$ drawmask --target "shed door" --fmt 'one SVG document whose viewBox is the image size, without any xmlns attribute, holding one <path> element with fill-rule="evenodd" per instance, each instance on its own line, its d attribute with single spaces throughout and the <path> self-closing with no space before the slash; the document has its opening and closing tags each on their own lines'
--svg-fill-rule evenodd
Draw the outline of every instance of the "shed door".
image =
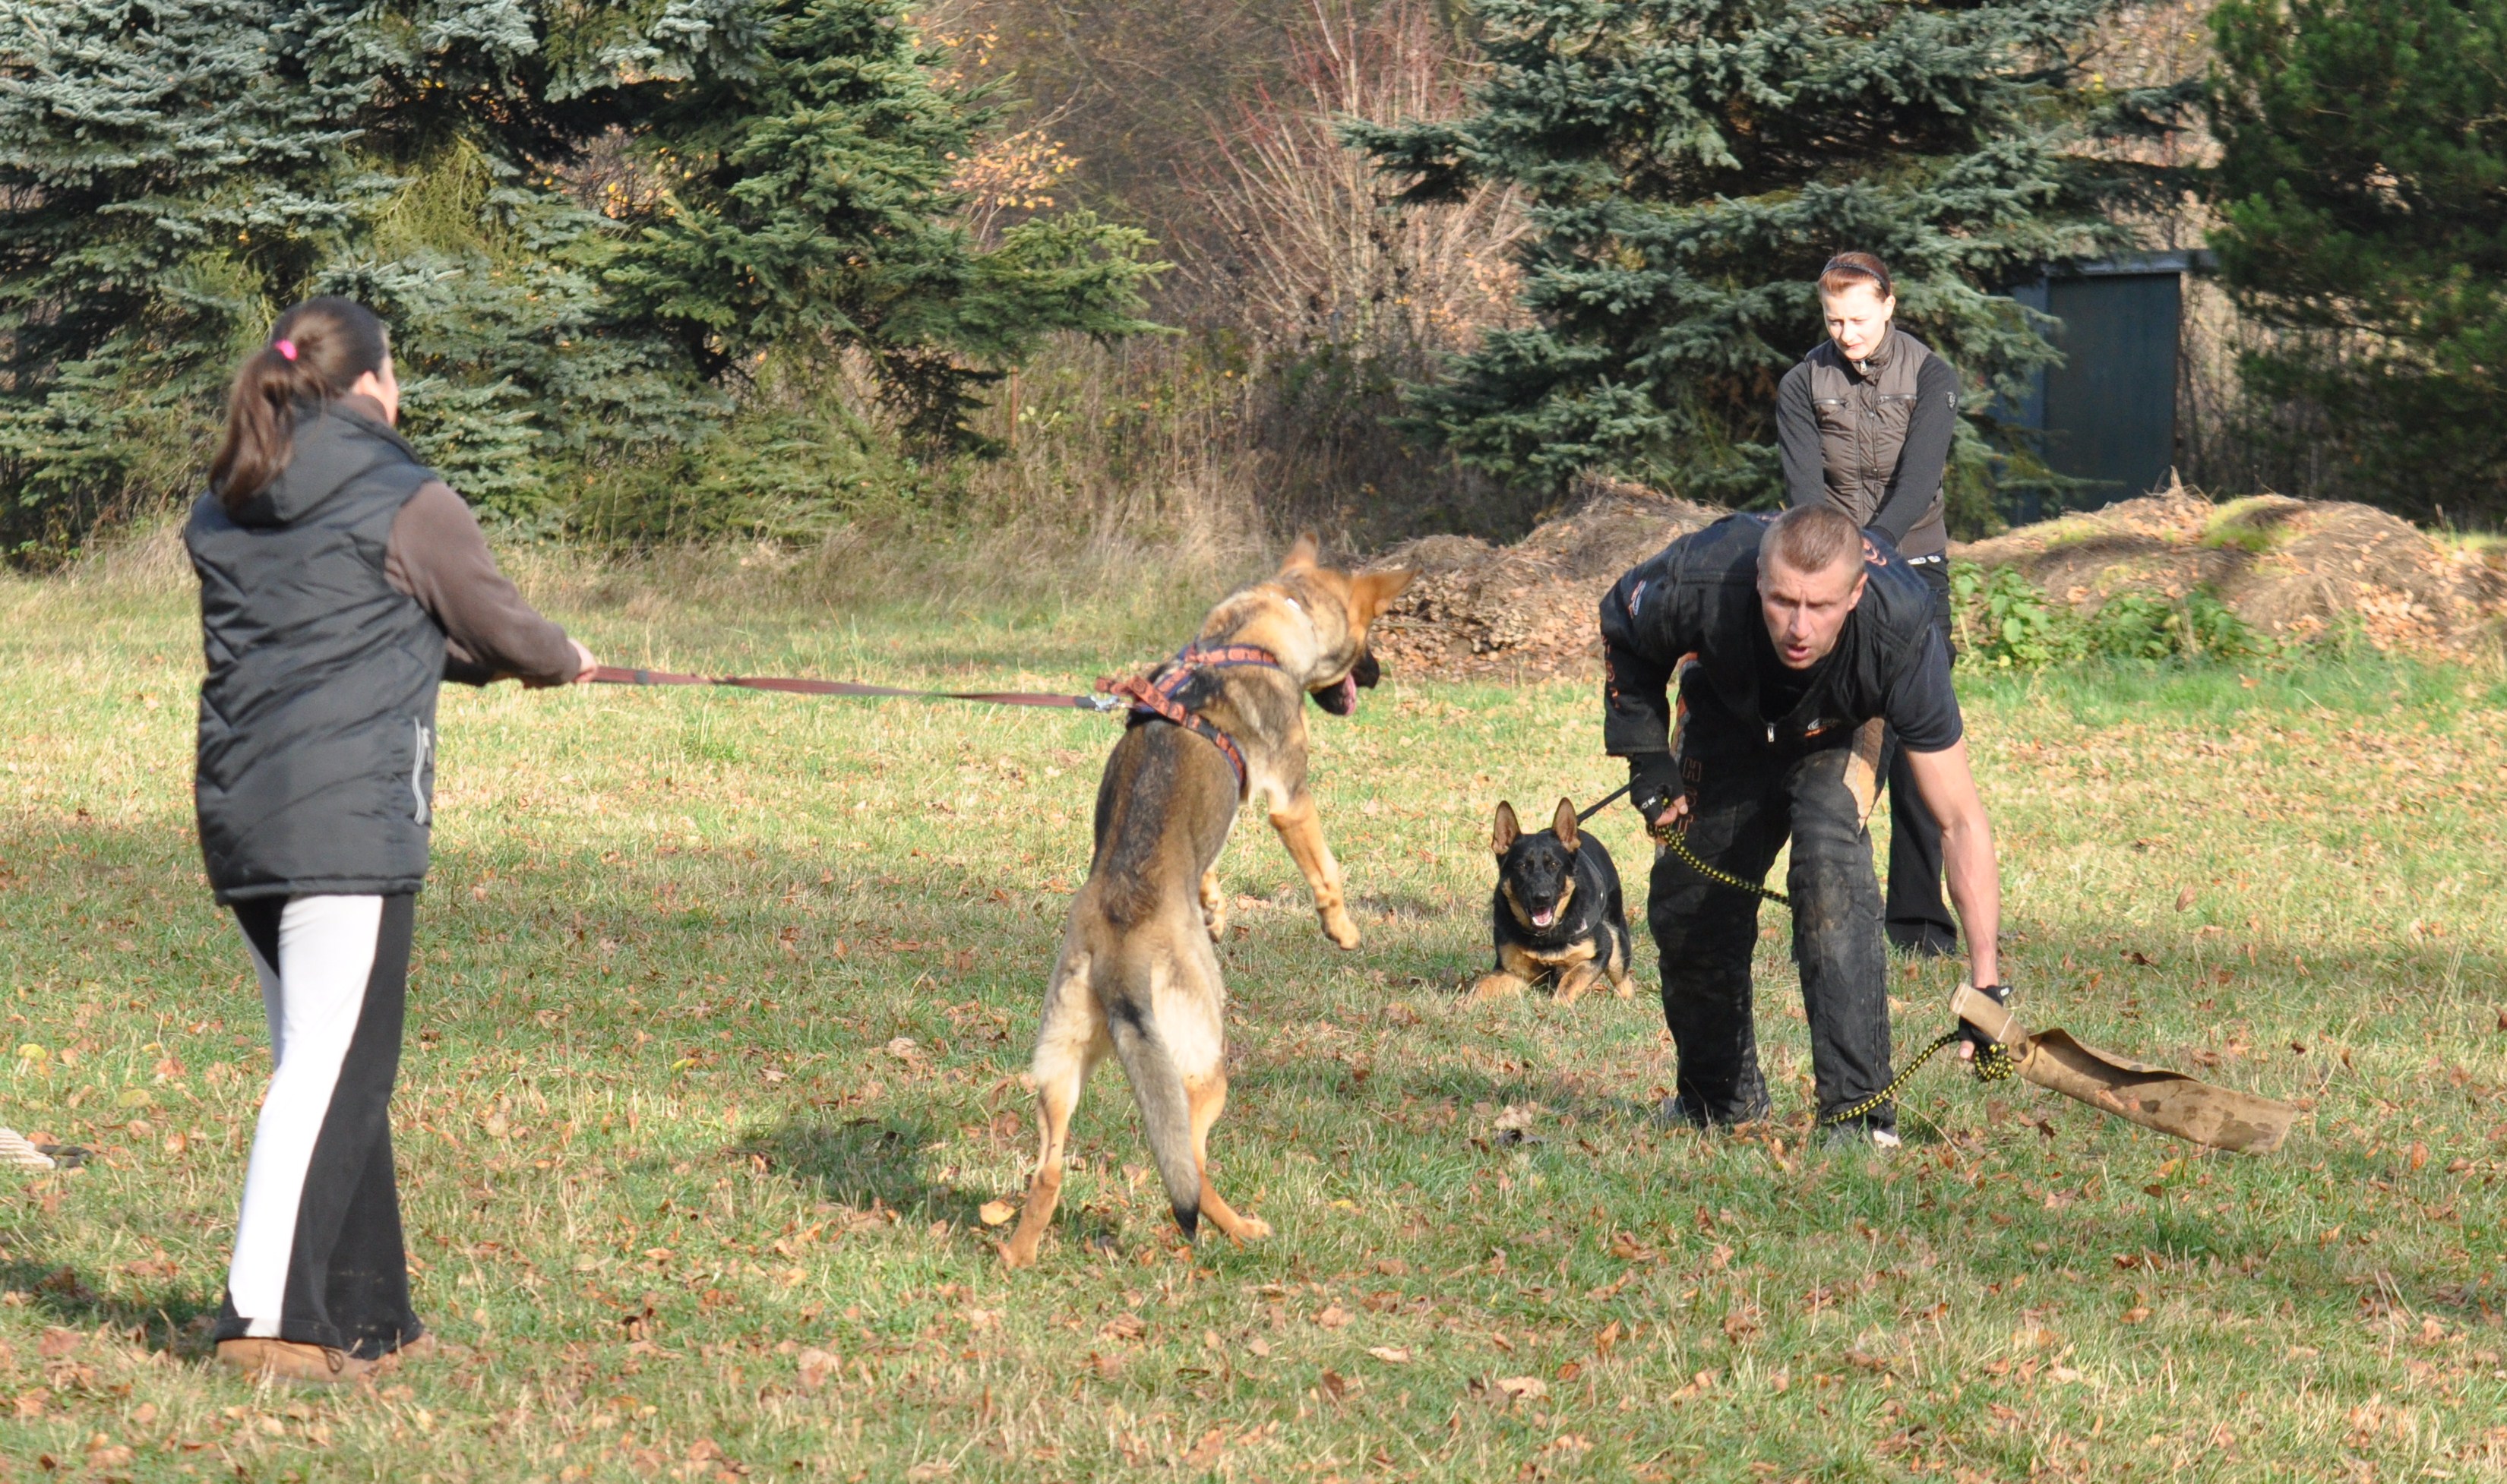
<svg viewBox="0 0 2507 1484">
<path fill-rule="evenodd" d="M 2181 278 L 2168 272 L 2094 274 L 2046 283 L 2043 307 L 2062 323 L 2053 340 L 2065 362 L 2043 373 L 2043 423 L 2047 461 L 2057 473 L 2096 482 L 2066 501 L 2083 509 L 2148 492 L 2164 485 L 2174 461 Z"/>
</svg>

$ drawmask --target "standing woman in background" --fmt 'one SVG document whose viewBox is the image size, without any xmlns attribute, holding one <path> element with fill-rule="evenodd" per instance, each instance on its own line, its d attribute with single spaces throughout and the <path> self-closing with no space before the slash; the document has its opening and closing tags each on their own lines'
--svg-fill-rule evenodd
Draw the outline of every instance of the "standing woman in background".
<svg viewBox="0 0 2507 1484">
<path fill-rule="evenodd" d="M 206 670 L 200 705 L 196 802 L 207 875 L 218 901 L 235 911 L 261 985 L 274 1066 L 254 1137 L 226 1296 L 214 1331 L 220 1360 L 258 1375 L 311 1382 L 352 1381 L 424 1331 L 411 1309 L 387 1114 L 400 1048 L 414 897 L 427 873 L 438 682 L 517 677 L 535 686 L 583 681 L 596 668 L 590 652 L 529 607 L 497 569 L 472 513 L 395 432 L 399 398 L 384 324 L 363 305 L 326 296 L 289 309 L 234 379 L 223 443 L 185 533 L 200 583 Z"/>
<path fill-rule="evenodd" d="M 1831 259 L 1816 281 L 1828 337 L 1782 380 L 1776 401 L 1779 443 L 1790 507 L 1828 503 L 1887 541 L 1932 590 L 1940 640 L 1951 646 L 1948 561 L 1943 485 L 1958 409 L 1958 374 L 1920 341 L 1894 326 L 1895 291 L 1888 268 L 1873 254 L 1847 251 Z M 1946 956 L 1957 949 L 1957 928 L 1943 899 L 1941 831 L 1919 796 L 1904 754 L 1892 742 L 1887 773 L 1893 827 L 1883 924 L 1891 944 L 1923 957 Z"/>
</svg>

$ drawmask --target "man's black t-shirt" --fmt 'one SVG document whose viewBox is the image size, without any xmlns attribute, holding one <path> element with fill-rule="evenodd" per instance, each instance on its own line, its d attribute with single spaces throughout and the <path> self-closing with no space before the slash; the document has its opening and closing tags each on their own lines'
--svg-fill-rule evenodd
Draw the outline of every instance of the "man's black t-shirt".
<svg viewBox="0 0 2507 1484">
<path fill-rule="evenodd" d="M 1604 741 L 1613 755 L 1632 756 L 1668 750 L 1671 710 L 1667 691 L 1685 657 L 1698 662 L 1680 673 L 1680 692 L 1690 717 L 1686 746 L 1713 754 L 1765 748 L 1813 748 L 1844 742 L 1855 727 L 1875 716 L 1886 719 L 1905 748 L 1921 752 L 1945 750 L 1964 736 L 1945 643 L 1933 624 L 1933 592 L 1879 539 L 1871 540 L 1864 596 L 1847 620 L 1834 651 L 1806 672 L 1787 670 L 1776 657 L 1756 590 L 1757 555 L 1764 519 L 1738 515 L 1683 538 L 1622 577 L 1602 602 L 1600 617 L 1608 670 Z"/>
<path fill-rule="evenodd" d="M 1963 734 L 1963 721 L 1952 685 L 1950 656 L 1938 640 L 1929 647 L 1937 651 L 1896 676 L 1880 711 L 1907 749 L 1919 752 L 1941 751 L 1956 742 Z M 1802 670 L 1784 666 L 1762 623 L 1758 633 L 1760 720 L 1771 724 L 1782 723 L 1820 689 L 1846 644 L 1846 635 L 1840 635 L 1839 647 Z M 1860 617 L 1859 611 L 1846 621 L 1852 626 Z"/>
</svg>

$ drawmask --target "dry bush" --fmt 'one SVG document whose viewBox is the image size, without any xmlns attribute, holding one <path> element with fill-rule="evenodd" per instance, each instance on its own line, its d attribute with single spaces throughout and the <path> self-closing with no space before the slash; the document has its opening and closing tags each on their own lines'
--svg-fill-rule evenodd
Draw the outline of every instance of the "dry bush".
<svg viewBox="0 0 2507 1484">
<path fill-rule="evenodd" d="M 1309 524 L 1379 544 L 1433 529 L 1521 530 L 1531 515 L 1520 496 L 1458 466 L 1447 452 L 1411 447 L 1388 424 L 1401 410 L 1401 386 L 1436 376 L 1446 355 L 1471 348 L 1485 326 L 1518 322 L 1511 248 L 1527 231 L 1520 200 L 1510 189 L 1486 188 L 1454 204 L 1396 206 L 1402 182 L 1385 178 L 1338 137 L 1342 122 L 1451 117 L 1469 107 L 1468 82 L 1475 61 L 1422 0 L 1398 0 L 1364 9 L 1353 0 L 1310 0 L 1289 37 L 1282 83 L 1256 89 L 1234 124 L 1216 129 L 1185 183 L 1192 215 L 1209 229 L 1185 236 L 1177 253 L 1185 266 L 1178 306 L 1202 334 L 1234 350 L 1241 401 L 1239 428 L 1271 525 Z"/>
<path fill-rule="evenodd" d="M 1380 124 L 1452 117 L 1467 109 L 1467 61 L 1425 5 L 1401 0 L 1366 18 L 1336 0 L 1314 0 L 1307 27 L 1290 41 L 1290 90 L 1279 97 L 1264 90 L 1235 132 L 1215 139 L 1215 162 L 1199 173 L 1192 192 L 1222 232 L 1217 246 L 1189 260 L 1189 271 L 1213 305 L 1224 305 L 1265 349 L 1299 354 L 1326 344 L 1417 363 L 1438 353 L 1471 349 L 1483 326 L 1518 323 L 1518 271 L 1508 254 L 1527 232 L 1520 197 L 1511 186 L 1482 185 L 1458 203 L 1396 208 L 1400 182 L 1387 179 L 1337 136 L 1343 119 Z"/>
</svg>

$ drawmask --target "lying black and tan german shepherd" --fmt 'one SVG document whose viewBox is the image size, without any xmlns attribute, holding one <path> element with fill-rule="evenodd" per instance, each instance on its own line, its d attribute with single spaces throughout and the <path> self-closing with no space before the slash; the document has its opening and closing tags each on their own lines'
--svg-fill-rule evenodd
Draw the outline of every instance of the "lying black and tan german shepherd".
<svg viewBox="0 0 2507 1484">
<path fill-rule="evenodd" d="M 1153 675 L 1100 781 L 1090 874 L 1076 894 L 1046 994 L 1033 1068 L 1041 1132 L 1038 1162 L 1016 1231 L 1000 1250 L 1008 1266 L 1033 1264 L 1059 1199 L 1070 1123 L 1088 1073 L 1109 1051 L 1120 1061 L 1139 1104 L 1154 1159 L 1178 1224 L 1190 1241 L 1204 1216 L 1239 1242 L 1269 1235 L 1267 1224 L 1234 1211 L 1212 1186 L 1206 1140 L 1224 1104 L 1223 987 L 1214 944 L 1225 930 L 1223 901 L 1214 868 L 1243 800 L 1267 795 L 1270 821 L 1310 885 L 1325 935 L 1343 950 L 1360 942 L 1307 781 L 1306 697 L 1337 715 L 1354 710 L 1359 687 L 1375 681 L 1367 630 L 1415 576 L 1407 568 L 1353 574 L 1319 566 L 1314 537 L 1299 538 L 1275 577 L 1231 595 L 1209 613 L 1193 645 Z"/>
<path fill-rule="evenodd" d="M 1630 942 L 1619 877 L 1601 841 L 1581 833 L 1572 801 L 1560 799 L 1549 830 L 1524 834 L 1508 802 L 1497 805 L 1491 845 L 1500 866 L 1491 910 L 1496 967 L 1473 988 L 1474 999 L 1514 995 L 1546 976 L 1556 974 L 1555 998 L 1569 1004 L 1605 976 L 1618 996 L 1628 997 Z"/>
</svg>

